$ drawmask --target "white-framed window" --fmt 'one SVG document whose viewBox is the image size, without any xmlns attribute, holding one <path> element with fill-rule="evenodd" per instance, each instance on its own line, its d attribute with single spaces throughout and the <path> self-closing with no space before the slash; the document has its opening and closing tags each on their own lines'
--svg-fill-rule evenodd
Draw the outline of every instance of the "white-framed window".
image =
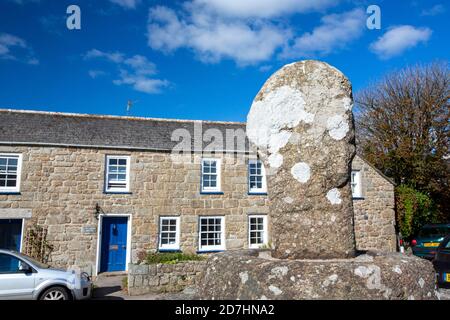
<svg viewBox="0 0 450 320">
<path fill-rule="evenodd" d="M 352 194 L 353 198 L 361 198 L 362 196 L 361 174 L 361 171 L 357 170 L 353 170 L 351 173 L 351 184 Z"/>
<path fill-rule="evenodd" d="M 173 217 L 160 217 L 159 232 L 159 250 L 179 250 L 180 246 L 180 217 L 171 216 Z"/>
<path fill-rule="evenodd" d="M 106 177 L 105 181 L 106 185 L 105 192 L 129 192 L 130 188 L 129 184 L 130 176 L 130 156 L 124 156 L 108 155 L 106 158 Z"/>
<path fill-rule="evenodd" d="M 0 154 L 0 192 L 20 192 L 20 183 L 22 160 L 22 154 Z"/>
<path fill-rule="evenodd" d="M 248 225 L 249 235 L 249 248 L 260 248 L 263 246 L 268 244 L 268 238 L 267 215 L 249 215 Z"/>
<path fill-rule="evenodd" d="M 263 162 L 260 160 L 256 160 L 250 159 L 248 165 L 248 180 L 249 178 L 248 184 L 249 192 L 250 194 L 267 193 L 266 178 L 265 170 Z"/>
<path fill-rule="evenodd" d="M 207 216 L 199 218 L 199 251 L 206 251 L 225 250 L 225 221 L 223 216 Z"/>
<path fill-rule="evenodd" d="M 212 193 L 221 191 L 221 159 L 207 158 L 202 159 L 201 174 L 201 191 L 206 193 L 210 192 Z"/>
</svg>

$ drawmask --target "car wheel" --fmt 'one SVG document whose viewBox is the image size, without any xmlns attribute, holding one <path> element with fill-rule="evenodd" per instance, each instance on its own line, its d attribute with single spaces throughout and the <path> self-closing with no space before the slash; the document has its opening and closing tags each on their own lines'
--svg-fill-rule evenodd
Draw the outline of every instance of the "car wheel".
<svg viewBox="0 0 450 320">
<path fill-rule="evenodd" d="M 53 287 L 48 289 L 41 295 L 40 300 L 69 300 L 69 295 L 66 289 L 62 287 Z"/>
</svg>

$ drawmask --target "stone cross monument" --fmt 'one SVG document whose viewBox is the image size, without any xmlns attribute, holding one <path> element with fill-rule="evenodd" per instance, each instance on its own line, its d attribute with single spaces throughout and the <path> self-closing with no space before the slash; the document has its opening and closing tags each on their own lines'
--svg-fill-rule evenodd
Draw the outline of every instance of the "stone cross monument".
<svg viewBox="0 0 450 320">
<path fill-rule="evenodd" d="M 286 65 L 269 78 L 255 98 L 247 118 L 247 134 L 251 144 L 256 148 L 267 169 L 267 180 L 269 191 L 271 236 L 274 248 L 273 256 L 277 258 L 299 259 L 342 258 L 354 257 L 355 245 L 353 225 L 353 210 L 350 179 L 351 163 L 355 153 L 352 89 L 349 80 L 337 69 L 323 62 L 307 60 Z"/>
</svg>

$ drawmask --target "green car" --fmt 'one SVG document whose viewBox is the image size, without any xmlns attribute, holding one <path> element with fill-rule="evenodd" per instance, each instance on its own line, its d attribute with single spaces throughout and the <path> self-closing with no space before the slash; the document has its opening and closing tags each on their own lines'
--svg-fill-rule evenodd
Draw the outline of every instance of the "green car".
<svg viewBox="0 0 450 320">
<path fill-rule="evenodd" d="M 422 227 L 417 236 L 411 242 L 413 254 L 420 257 L 431 260 L 434 258 L 437 249 L 440 244 L 446 236 L 450 234 L 450 224 L 427 224 Z"/>
</svg>

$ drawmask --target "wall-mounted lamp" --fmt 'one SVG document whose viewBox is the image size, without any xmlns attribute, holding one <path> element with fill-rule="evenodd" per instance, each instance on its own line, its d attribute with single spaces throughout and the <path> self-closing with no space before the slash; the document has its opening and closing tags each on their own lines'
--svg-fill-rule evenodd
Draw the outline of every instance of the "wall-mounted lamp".
<svg viewBox="0 0 450 320">
<path fill-rule="evenodd" d="M 95 208 L 95 217 L 98 221 L 99 217 L 99 214 L 103 212 L 103 211 L 99 205 L 100 204 L 96 203 Z"/>
</svg>

